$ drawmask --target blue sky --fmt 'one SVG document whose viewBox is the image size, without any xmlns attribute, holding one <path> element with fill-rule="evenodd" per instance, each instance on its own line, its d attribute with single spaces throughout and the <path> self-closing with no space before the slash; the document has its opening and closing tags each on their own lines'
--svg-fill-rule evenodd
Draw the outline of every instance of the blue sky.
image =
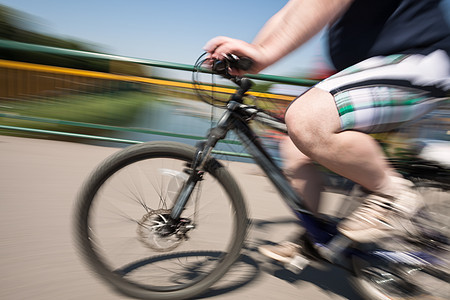
<svg viewBox="0 0 450 300">
<path fill-rule="evenodd" d="M 31 15 L 34 26 L 40 30 L 63 38 L 73 38 L 96 45 L 103 52 L 133 57 L 189 64 L 193 64 L 202 51 L 204 44 L 211 38 L 218 35 L 224 35 L 242 39 L 250 42 L 267 20 L 285 4 L 288 0 L 228 0 L 224 1 L 212 0 L 97 0 L 58 1 L 54 0 L 0 0 L 0 3 Z M 323 36 L 319 35 L 304 46 L 275 65 L 263 71 L 263 73 L 291 76 L 297 75 L 316 66 L 323 56 Z M 450 13 L 450 0 L 444 0 L 446 11 Z"/>
<path fill-rule="evenodd" d="M 96 45 L 104 52 L 133 57 L 189 64 L 193 64 L 202 51 L 204 44 L 211 38 L 218 35 L 224 35 L 242 39 L 250 42 L 267 20 L 285 4 L 287 0 L 229 0 L 225 1 L 207 0 L 131 0 L 127 1 L 113 0 L 86 0 L 68 1 L 46 0 L 0 0 L 0 3 L 31 15 L 35 28 L 60 37 L 69 37 Z M 321 46 L 319 36 L 302 49 L 272 67 L 267 69 L 262 73 L 284 75 L 295 75 L 303 70 L 310 68 L 312 59 L 319 59 Z"/>
</svg>

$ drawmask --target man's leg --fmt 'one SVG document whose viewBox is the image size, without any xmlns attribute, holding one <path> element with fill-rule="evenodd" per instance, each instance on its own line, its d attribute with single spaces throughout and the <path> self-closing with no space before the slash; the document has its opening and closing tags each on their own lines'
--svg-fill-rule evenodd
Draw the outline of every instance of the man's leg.
<svg viewBox="0 0 450 300">
<path fill-rule="evenodd" d="M 280 144 L 280 152 L 283 163 L 283 170 L 290 183 L 294 189 L 302 198 L 306 207 L 314 213 L 318 213 L 323 182 L 322 174 L 311 159 L 299 151 L 289 137 L 285 137 Z M 299 231 L 294 233 L 290 240 L 274 245 L 261 245 L 258 249 L 262 254 L 278 261 L 286 263 L 290 262 L 295 256 L 299 254 L 301 240 L 304 230 L 299 227 Z"/>
<path fill-rule="evenodd" d="M 408 218 L 420 207 L 421 202 L 418 196 L 411 188 L 411 183 L 399 176 L 392 176 L 392 172 L 378 143 L 370 135 L 356 131 L 340 131 L 340 120 L 333 96 L 329 92 L 314 88 L 293 103 L 288 110 L 285 117 L 287 127 L 291 139 L 301 152 L 325 167 L 361 185 L 374 193 L 369 196 L 361 207 L 351 214 L 345 221 L 340 223 L 339 230 L 351 239 L 363 242 L 390 235 L 394 231 L 404 231 L 409 225 Z"/>
<path fill-rule="evenodd" d="M 392 194 L 391 190 L 398 189 L 399 183 L 392 180 L 394 173 L 387 163 L 380 146 L 374 139 L 365 133 L 354 131 L 342 131 L 339 117 L 333 96 L 327 92 L 314 87 L 290 105 L 285 117 L 290 137 L 283 142 L 280 147 L 286 174 L 295 190 L 303 197 L 308 208 L 317 213 L 320 202 L 320 196 L 322 189 L 322 181 L 321 174 L 313 163 L 314 161 L 343 176 L 348 178 L 370 190 L 386 195 Z M 386 227 L 376 226 L 376 222 L 369 222 L 365 220 L 373 218 L 383 223 L 385 210 L 378 208 L 378 203 L 386 204 L 384 197 L 368 210 L 366 205 L 359 209 L 364 212 L 355 211 L 356 217 L 350 218 L 340 225 L 340 231 L 352 239 L 359 240 L 366 238 L 371 239 L 386 232 Z M 300 245 L 295 241 L 293 242 L 284 242 L 278 245 L 265 245 L 258 248 L 261 253 L 278 261 L 287 262 L 291 261 L 300 251 Z M 375 230 L 371 229 L 375 226 Z"/>
<path fill-rule="evenodd" d="M 319 89 L 313 88 L 298 99 L 290 106 L 286 114 L 285 118 L 290 138 L 300 151 L 323 166 L 355 182 L 372 191 L 383 192 L 389 185 L 389 167 L 379 144 L 370 136 L 364 133 L 356 131 L 341 131 L 339 116 L 333 97 L 330 93 Z"/>
<path fill-rule="evenodd" d="M 322 175 L 312 160 L 301 152 L 297 148 L 289 137 L 286 137 L 280 144 L 280 152 L 283 163 L 283 169 L 286 176 L 289 180 L 291 185 L 299 195 L 301 195 L 307 208 L 317 214 L 319 205 L 323 182 Z"/>
<path fill-rule="evenodd" d="M 323 81 L 291 104 L 285 117 L 291 139 L 298 149 L 302 159 L 296 160 L 294 150 L 287 155 L 286 166 L 290 180 L 297 192 L 305 197 L 312 211 L 317 211 L 319 195 L 317 184 L 311 184 L 313 176 L 309 173 L 305 176 L 300 170 L 308 157 L 333 171 L 358 183 L 373 192 L 356 211 L 339 225 L 340 231 L 352 239 L 362 241 L 375 239 L 381 236 L 390 235 L 392 230 L 401 230 L 408 226 L 408 220 L 421 204 L 420 198 L 411 188 L 412 183 L 404 179 L 389 166 L 379 145 L 373 138 L 362 132 L 379 132 L 391 130 L 406 122 L 417 119 L 436 107 L 436 100 L 444 96 L 448 80 L 449 58 L 443 51 L 437 51 L 427 56 L 420 55 L 377 57 L 366 60 Z M 435 89 L 430 91 L 427 85 L 423 90 L 419 83 L 435 83 Z M 417 85 L 412 88 L 403 84 L 408 81 Z M 401 79 L 398 86 L 393 85 L 393 79 Z M 377 86 L 366 84 L 374 80 L 378 82 Z M 338 114 L 337 103 L 342 116 Z"/>
</svg>

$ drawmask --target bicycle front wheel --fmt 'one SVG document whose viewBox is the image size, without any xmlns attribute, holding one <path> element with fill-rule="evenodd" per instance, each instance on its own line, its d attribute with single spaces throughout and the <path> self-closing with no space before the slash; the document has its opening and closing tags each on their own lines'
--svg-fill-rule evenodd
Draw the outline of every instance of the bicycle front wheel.
<svg viewBox="0 0 450 300">
<path fill-rule="evenodd" d="M 100 277 L 125 294 L 142 299 L 183 299 L 192 297 L 207 290 L 212 284 L 222 277 L 239 256 L 245 237 L 248 220 L 243 198 L 238 186 L 229 173 L 219 162 L 212 158 L 207 161 L 203 178 L 197 183 L 176 227 L 168 224 L 173 203 L 188 177 L 192 160 L 195 154 L 195 148 L 183 144 L 170 142 L 150 142 L 126 148 L 109 158 L 96 169 L 88 179 L 79 196 L 76 218 L 77 241 L 85 259 Z"/>
</svg>

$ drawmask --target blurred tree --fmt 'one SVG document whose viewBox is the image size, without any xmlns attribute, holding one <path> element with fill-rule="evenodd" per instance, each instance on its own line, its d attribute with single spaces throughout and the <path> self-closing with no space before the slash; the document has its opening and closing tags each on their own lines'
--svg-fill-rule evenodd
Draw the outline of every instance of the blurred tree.
<svg viewBox="0 0 450 300">
<path fill-rule="evenodd" d="M 91 46 L 79 41 L 73 40 L 66 40 L 41 33 L 33 31 L 32 21 L 33 17 L 21 12 L 0 4 L 0 39 L 32 44 L 83 51 L 96 52 Z M 72 56 L 66 56 L 53 54 L 30 52 L 32 51 L 23 51 L 0 49 L 0 59 L 19 61 L 42 64 L 64 67 L 105 72 L 110 72 L 110 61 L 91 58 L 83 58 Z M 121 73 L 129 73 L 133 75 L 143 75 L 140 65 L 128 63 L 126 68 L 119 67 Z M 113 68 L 117 71 L 117 66 Z"/>
</svg>

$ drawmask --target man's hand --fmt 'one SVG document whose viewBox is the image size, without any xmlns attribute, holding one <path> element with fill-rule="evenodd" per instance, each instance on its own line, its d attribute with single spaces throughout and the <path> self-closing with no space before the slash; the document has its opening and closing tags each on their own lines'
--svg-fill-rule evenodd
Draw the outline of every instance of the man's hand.
<svg viewBox="0 0 450 300">
<path fill-rule="evenodd" d="M 267 66 L 263 48 L 248 43 L 244 41 L 222 36 L 219 36 L 212 39 L 204 46 L 204 50 L 209 53 L 209 58 L 214 59 L 221 60 L 225 59 L 228 55 L 232 54 L 241 57 L 247 57 L 253 61 L 252 67 L 248 70 L 245 71 L 237 69 L 232 69 L 228 71 L 232 75 L 242 76 L 246 73 L 252 73 L 256 74 Z"/>
</svg>

